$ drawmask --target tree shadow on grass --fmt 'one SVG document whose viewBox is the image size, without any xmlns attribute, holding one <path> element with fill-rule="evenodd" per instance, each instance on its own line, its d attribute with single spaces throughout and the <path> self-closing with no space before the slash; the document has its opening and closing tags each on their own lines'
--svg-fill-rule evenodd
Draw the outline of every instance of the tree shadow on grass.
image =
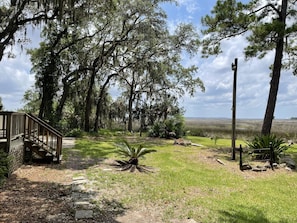
<svg viewBox="0 0 297 223">
<path fill-rule="evenodd" d="M 257 222 L 266 223 L 289 223 L 290 221 L 286 219 L 284 219 L 272 221 L 268 219 L 265 213 L 265 210 L 261 210 L 254 207 L 239 206 L 237 211 L 236 209 L 226 210 L 220 211 L 220 215 L 219 222 L 238 223 L 253 223 Z M 246 211 L 241 211 L 243 209 Z"/>
<path fill-rule="evenodd" d="M 34 160 L 31 162 L 26 162 L 25 165 L 34 166 L 44 166 L 44 168 L 46 168 L 58 170 L 84 170 L 89 168 L 93 166 L 99 165 L 104 162 L 104 160 L 108 159 L 105 157 L 94 157 L 96 158 L 90 157 L 83 157 L 80 151 L 74 148 L 65 148 L 67 149 L 63 149 L 63 157 L 60 163 L 50 162 L 46 160 Z"/>
<path fill-rule="evenodd" d="M 114 153 L 114 149 L 107 145 L 102 144 L 101 145 L 99 141 L 97 144 L 91 141 L 91 142 L 86 141 L 82 141 L 77 143 L 74 147 L 70 148 L 63 148 L 62 153 L 63 151 L 63 158 L 61 164 L 62 165 L 51 165 L 52 168 L 63 169 L 82 170 L 90 168 L 90 167 L 102 164 L 108 157 L 110 153 L 111 154 Z"/>
<path fill-rule="evenodd" d="M 84 140 L 77 140 L 73 147 L 67 147 L 63 148 L 63 158 L 62 165 L 54 166 L 53 164 L 52 168 L 65 169 L 81 170 L 85 169 L 102 164 L 107 159 L 111 156 L 109 155 L 116 153 L 116 143 L 121 141 L 124 139 L 120 138 L 116 140 L 114 139 L 106 139 L 96 140 L 92 139 L 88 140 L 82 139 Z M 128 141 L 138 145 L 145 145 L 145 147 L 150 147 L 158 145 L 159 146 L 167 143 L 163 140 L 158 140 L 144 137 L 139 139 L 139 137 L 125 137 Z M 64 166 L 63 163 L 68 163 Z"/>
<path fill-rule="evenodd" d="M 65 158 L 62 162 L 62 163 L 61 167 L 65 169 L 80 170 L 88 169 L 89 168 L 96 165 L 99 165 L 104 162 L 105 159 L 107 159 L 107 157 L 85 157 L 81 154 L 80 150 L 71 148 L 72 149 L 66 149 L 68 150 L 64 152 L 67 153 L 67 154 Z M 55 168 L 59 168 L 58 166 Z M 54 168 L 56 167 L 54 166 L 53 166 Z"/>
</svg>

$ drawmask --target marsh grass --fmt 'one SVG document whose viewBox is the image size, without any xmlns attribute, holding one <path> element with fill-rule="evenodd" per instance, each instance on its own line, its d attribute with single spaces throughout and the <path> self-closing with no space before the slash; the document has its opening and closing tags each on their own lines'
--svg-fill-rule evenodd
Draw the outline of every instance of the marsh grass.
<svg viewBox="0 0 297 223">
<path fill-rule="evenodd" d="M 186 118 L 185 121 L 186 130 L 192 135 L 198 136 L 211 137 L 216 136 L 222 138 L 231 138 L 232 130 L 232 119 L 208 119 L 190 118 Z M 263 120 L 257 119 L 237 119 L 236 122 L 236 132 L 238 138 L 245 139 L 253 137 L 260 134 Z M 297 120 L 293 119 L 276 119 L 273 120 L 271 132 L 272 133 L 280 137 L 283 137 L 287 139 L 297 139 L 296 135 L 297 129 Z"/>
<path fill-rule="evenodd" d="M 98 191 L 96 202 L 99 207 L 105 200 L 115 200 L 120 208 L 142 210 L 154 212 L 161 216 L 163 222 L 168 222 L 172 219 L 183 219 L 192 218 L 198 222 L 234 222 L 243 223 L 265 222 L 269 223 L 286 222 L 297 222 L 297 207 L 294 200 L 297 183 L 297 173 L 279 170 L 260 173 L 243 172 L 239 170 L 237 161 L 231 161 L 229 151 L 224 148 L 230 148 L 231 141 L 227 139 L 218 139 L 216 144 L 209 138 L 187 136 L 191 141 L 204 146 L 200 147 L 173 145 L 173 140 L 161 140 L 128 136 L 127 140 L 136 145 L 142 144 L 151 149 L 157 149 L 156 153 L 148 154 L 139 163 L 154 167 L 154 172 L 148 174 L 113 171 L 105 171 L 104 168 L 110 168 L 103 163 L 94 167 L 90 167 L 86 169 L 87 176 L 92 183 L 92 188 Z M 114 144 L 117 139 L 112 137 L 79 139 L 74 149 L 79 150 L 83 157 L 94 158 L 103 158 L 107 160 L 118 158 L 114 153 Z M 297 158 L 297 149 L 294 145 L 287 152 Z M 226 165 L 221 165 L 215 161 L 216 156 L 222 159 Z M 244 140 L 238 142 L 244 143 Z"/>
</svg>

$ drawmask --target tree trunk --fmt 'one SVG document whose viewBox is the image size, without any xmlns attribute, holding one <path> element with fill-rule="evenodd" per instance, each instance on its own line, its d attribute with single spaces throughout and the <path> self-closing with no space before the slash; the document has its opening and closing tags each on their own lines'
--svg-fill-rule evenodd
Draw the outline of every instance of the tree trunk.
<svg viewBox="0 0 297 223">
<path fill-rule="evenodd" d="M 128 106 L 128 111 L 129 115 L 128 120 L 128 131 L 131 132 L 132 132 L 133 126 L 132 127 L 133 116 L 132 118 L 133 114 L 132 109 L 133 101 L 134 87 L 134 83 L 131 84 L 131 85 L 129 97 Z"/>
<path fill-rule="evenodd" d="M 69 94 L 70 84 L 66 82 L 68 81 L 63 81 L 63 92 L 58 105 L 56 111 L 56 115 L 55 120 L 56 118 L 57 124 L 62 118 L 62 112 L 67 98 Z"/>
<path fill-rule="evenodd" d="M 101 114 L 101 109 L 103 100 L 102 99 L 103 94 L 101 93 L 102 91 L 101 89 L 100 94 L 101 95 L 99 95 L 97 104 L 96 109 L 96 113 L 94 127 L 94 132 L 98 132 L 99 128 L 100 125 L 101 127 L 101 122 L 99 126 L 99 117 Z"/>
<path fill-rule="evenodd" d="M 282 60 L 284 44 L 285 24 L 286 24 L 287 2 L 287 0 L 282 0 L 282 8 L 281 15 L 279 19 L 283 26 L 283 28 L 278 34 L 278 38 L 276 46 L 274 63 L 273 66 L 272 76 L 270 84 L 270 90 L 268 99 L 267 104 L 264 120 L 263 119 L 262 132 L 261 130 L 262 135 L 266 135 L 270 134 L 272 125 L 272 120 L 273 122 L 275 108 L 276 104 L 280 78 L 282 65 Z"/>
<path fill-rule="evenodd" d="M 46 67 L 46 71 L 43 73 L 42 82 L 42 99 L 39 111 L 39 118 L 44 119 L 46 119 L 51 124 L 53 124 L 53 103 L 54 97 L 56 93 L 55 91 L 56 87 L 56 81 L 54 75 L 56 71 L 55 69 L 56 67 L 55 58 L 54 60 L 55 55 L 51 52 L 50 59 L 50 64 Z"/>
<path fill-rule="evenodd" d="M 0 44 L 0 62 L 1 62 L 3 57 L 5 48 L 4 44 Z"/>
<path fill-rule="evenodd" d="M 45 119 L 51 124 L 53 124 L 53 96 L 54 98 L 53 88 L 50 82 L 51 82 L 50 79 L 52 78 L 48 77 L 50 78 L 46 78 L 42 88 L 42 98 L 39 111 L 39 118 L 44 119 Z"/>
<path fill-rule="evenodd" d="M 90 132 L 90 118 L 92 106 L 92 98 L 93 88 L 95 81 L 96 72 L 97 71 L 93 70 L 91 75 L 89 84 L 86 98 L 85 113 L 85 120 L 84 129 L 86 132 Z"/>
<path fill-rule="evenodd" d="M 102 104 L 103 100 L 103 96 L 105 92 L 105 90 L 108 84 L 112 77 L 118 75 L 116 74 L 113 74 L 109 75 L 107 79 L 103 85 L 102 85 L 99 96 L 97 104 L 96 113 L 95 123 L 94 127 L 94 131 L 97 132 L 99 128 L 99 118 L 101 111 Z"/>
</svg>

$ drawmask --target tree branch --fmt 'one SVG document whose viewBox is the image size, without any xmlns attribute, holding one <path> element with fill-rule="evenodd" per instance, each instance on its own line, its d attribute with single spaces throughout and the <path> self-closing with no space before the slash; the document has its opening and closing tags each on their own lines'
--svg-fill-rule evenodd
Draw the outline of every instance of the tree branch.
<svg viewBox="0 0 297 223">
<path fill-rule="evenodd" d="M 280 11 L 272 4 L 270 3 L 266 5 L 250 13 L 249 14 L 249 15 L 254 14 L 264 9 L 265 8 L 271 7 L 279 16 L 280 18 L 281 16 L 281 11 Z"/>
</svg>

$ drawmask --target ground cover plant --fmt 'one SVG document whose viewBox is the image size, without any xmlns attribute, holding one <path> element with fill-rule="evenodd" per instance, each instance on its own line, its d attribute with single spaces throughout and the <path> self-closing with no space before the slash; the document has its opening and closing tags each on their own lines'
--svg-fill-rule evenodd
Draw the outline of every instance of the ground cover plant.
<svg viewBox="0 0 297 223">
<path fill-rule="evenodd" d="M 90 158 L 101 158 L 97 165 L 90 166 L 86 169 L 86 173 L 91 183 L 90 187 L 98 192 L 98 196 L 94 201 L 102 212 L 110 210 L 120 213 L 132 210 L 137 210 L 141 213 L 150 213 L 150 217 L 161 222 L 172 222 L 175 218 L 177 222 L 191 218 L 198 222 L 291 222 L 297 222 L 297 207 L 292 199 L 295 195 L 295 189 L 297 185 L 297 173 L 282 169 L 260 173 L 239 170 L 238 161 L 230 161 L 230 139 L 219 139 L 215 142 L 208 137 L 188 137 L 186 138 L 202 146 L 186 146 L 174 145 L 172 140 L 156 139 L 134 136 L 130 136 L 125 139 L 132 145 L 142 144 L 147 148 L 157 150 L 157 152 L 146 154 L 146 159 L 142 160 L 143 165 L 152 166 L 155 171 L 149 174 L 124 172 L 113 170 L 110 165 L 114 160 L 119 158 L 114 151 L 114 143 L 119 137 L 106 136 L 98 138 L 87 138 L 79 139 L 75 148 L 80 151 L 82 156 Z M 296 146 L 292 146 L 286 152 L 296 158 L 297 150 Z M 224 165 L 217 162 L 218 158 L 223 161 Z M 243 139 L 237 143 L 244 143 Z"/>
</svg>

